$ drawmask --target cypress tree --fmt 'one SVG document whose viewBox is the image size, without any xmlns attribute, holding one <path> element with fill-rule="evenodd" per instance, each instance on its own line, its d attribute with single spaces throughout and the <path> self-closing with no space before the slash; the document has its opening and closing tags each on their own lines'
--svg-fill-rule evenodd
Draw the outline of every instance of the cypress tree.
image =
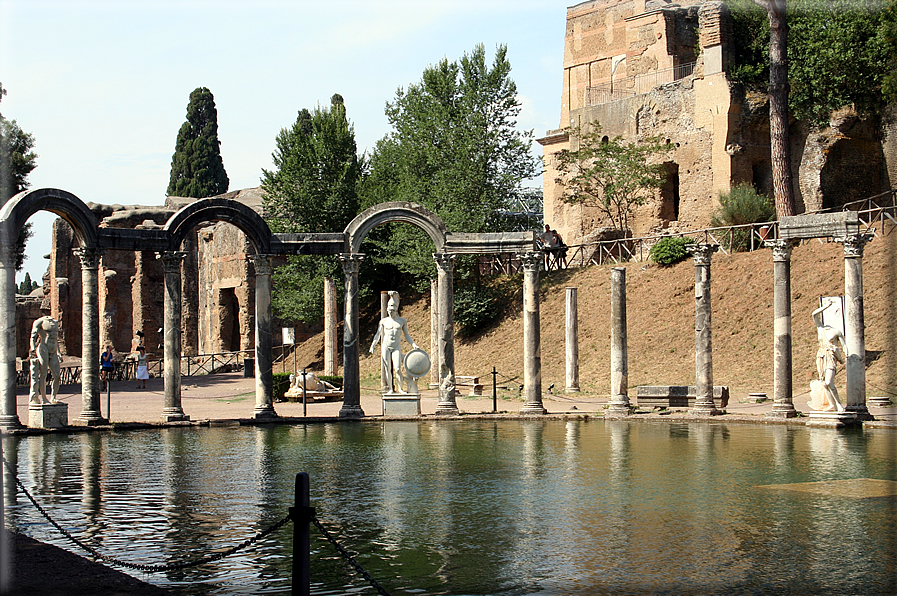
<svg viewBox="0 0 897 596">
<path fill-rule="evenodd" d="M 228 191 L 229 182 L 220 153 L 220 142 L 218 138 L 217 115 L 213 94 L 205 87 L 195 89 L 191 94 L 187 108 L 187 120 L 180 129 L 177 138 L 175 151 L 172 158 L 170 181 L 166 195 L 187 197 L 204 198 L 224 193 Z"/>
</svg>

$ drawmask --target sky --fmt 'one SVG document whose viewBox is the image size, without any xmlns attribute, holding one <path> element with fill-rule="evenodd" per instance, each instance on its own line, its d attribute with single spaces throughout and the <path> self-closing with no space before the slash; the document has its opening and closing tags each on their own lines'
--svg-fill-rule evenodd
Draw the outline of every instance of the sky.
<svg viewBox="0 0 897 596">
<path fill-rule="evenodd" d="M 232 190 L 259 186 L 262 169 L 271 169 L 276 135 L 295 121 L 299 109 L 327 105 L 334 92 L 342 94 L 360 152 L 369 150 L 391 130 L 383 109 L 400 88 L 419 82 L 425 68 L 445 58 L 455 61 L 482 42 L 490 61 L 498 44 L 506 44 L 522 110 L 517 125 L 538 137 L 559 126 L 564 34 L 567 0 L 317 0 L 174 0 L 0 0 L 0 82 L 8 92 L 0 104 L 0 113 L 34 136 L 37 167 L 29 177 L 31 188 L 58 188 L 71 192 L 87 203 L 161 205 L 164 201 L 177 132 L 185 120 L 190 91 L 207 86 L 215 96 L 222 156 Z M 31 218 L 35 231 L 19 281 L 27 271 L 38 283 L 46 269 L 53 215 L 42 211 Z M 541 146 L 533 142 L 533 153 L 541 156 Z M 526 185 L 542 186 L 538 178 Z"/>
</svg>

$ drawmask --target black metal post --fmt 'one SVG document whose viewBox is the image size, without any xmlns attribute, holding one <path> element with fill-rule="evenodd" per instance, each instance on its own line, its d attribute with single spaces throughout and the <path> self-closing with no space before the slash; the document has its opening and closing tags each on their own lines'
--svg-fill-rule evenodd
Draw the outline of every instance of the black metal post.
<svg viewBox="0 0 897 596">
<path fill-rule="evenodd" d="M 295 494 L 294 498 L 295 506 L 290 511 L 294 529 L 293 542 L 292 581 L 292 596 L 308 596 L 310 592 L 310 538 L 309 523 L 314 512 L 309 506 L 309 475 L 303 472 L 296 475 L 295 484 Z"/>
<path fill-rule="evenodd" d="M 496 382 L 497 372 L 495 367 L 493 367 L 492 376 L 492 389 L 493 409 L 493 413 L 497 413 L 497 386 Z"/>
<path fill-rule="evenodd" d="M 303 417 L 307 417 L 307 401 L 306 396 L 307 398 L 306 389 L 306 369 L 302 368 L 302 393 L 303 413 Z"/>
</svg>

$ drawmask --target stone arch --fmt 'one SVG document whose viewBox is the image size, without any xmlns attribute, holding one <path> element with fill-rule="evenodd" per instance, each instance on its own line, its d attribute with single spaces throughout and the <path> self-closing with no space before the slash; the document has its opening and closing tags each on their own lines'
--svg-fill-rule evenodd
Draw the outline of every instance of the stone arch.
<svg viewBox="0 0 897 596">
<path fill-rule="evenodd" d="M 166 223 L 163 229 L 169 234 L 170 250 L 178 250 L 181 243 L 195 226 L 207 222 L 223 221 L 233 224 L 246 234 L 258 254 L 269 254 L 272 234 L 267 224 L 258 213 L 249 207 L 239 202 L 226 199 L 213 198 L 199 200 L 186 206 L 173 215 Z"/>
<path fill-rule="evenodd" d="M 390 222 L 404 222 L 413 224 L 423 229 L 434 243 L 436 248 L 435 252 L 443 252 L 446 235 L 448 231 L 444 223 L 438 215 L 417 204 L 408 202 L 390 202 L 377 205 L 368 209 L 357 216 L 349 223 L 344 232 L 346 236 L 346 252 L 356 253 L 360 252 L 361 244 L 370 230 L 382 224 Z"/>
<path fill-rule="evenodd" d="M 66 221 L 73 229 L 79 244 L 83 247 L 96 247 L 98 240 L 98 221 L 96 217 L 83 201 L 71 193 L 60 189 L 45 188 L 33 190 L 23 191 L 10 199 L 0 210 L 0 221 L 6 221 L 10 232 L 14 233 L 22 227 L 32 215 L 41 210 L 52 212 Z"/>
</svg>

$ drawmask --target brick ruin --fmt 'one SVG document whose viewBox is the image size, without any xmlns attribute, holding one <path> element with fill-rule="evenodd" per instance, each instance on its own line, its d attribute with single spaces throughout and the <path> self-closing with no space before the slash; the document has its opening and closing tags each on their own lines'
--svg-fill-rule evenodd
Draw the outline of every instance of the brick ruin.
<svg viewBox="0 0 897 596">
<path fill-rule="evenodd" d="M 683 231 L 708 227 L 720 193 L 741 182 L 751 183 L 761 192 L 771 195 L 772 183 L 767 96 L 748 93 L 726 76 L 730 64 L 731 18 L 724 2 L 682 0 L 681 5 L 662 0 L 590 0 L 567 9 L 560 126 L 541 137 L 545 166 L 543 181 L 545 223 L 556 229 L 568 243 L 579 243 L 602 235 L 609 225 L 595 209 L 563 203 L 563 187 L 557 183 L 555 154 L 562 149 L 577 149 L 577 141 L 564 129 L 600 125 L 604 136 L 635 140 L 657 135 L 673 144 L 674 150 L 662 159 L 668 173 L 668 184 L 652 200 L 634 210 L 631 233 L 637 236 L 665 231 Z M 887 191 L 897 176 L 897 140 L 894 115 L 885 115 L 882 124 L 862 120 L 848 108 L 833 114 L 829 126 L 817 131 L 798 121 L 791 127 L 792 159 L 798 213 L 833 208 Z"/>
</svg>

